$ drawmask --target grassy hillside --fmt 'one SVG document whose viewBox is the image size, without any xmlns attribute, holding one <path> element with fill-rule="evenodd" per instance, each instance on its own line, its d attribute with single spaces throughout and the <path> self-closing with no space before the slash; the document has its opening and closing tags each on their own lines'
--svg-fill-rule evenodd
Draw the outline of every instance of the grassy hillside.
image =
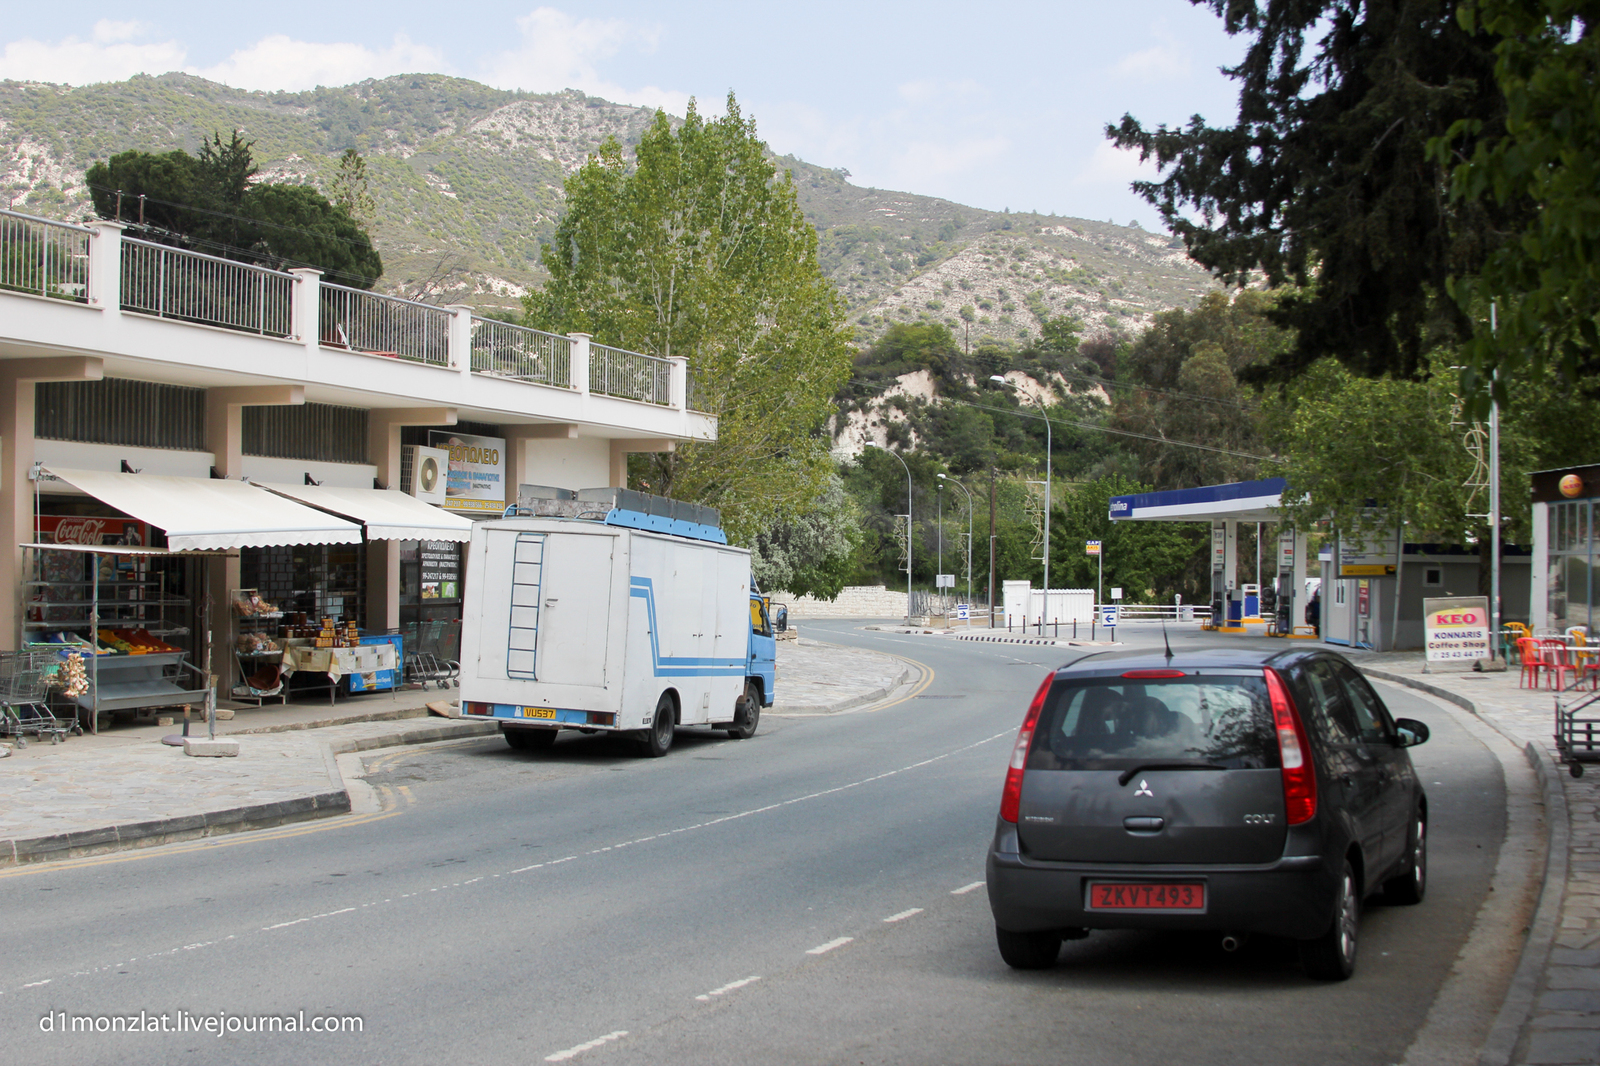
<svg viewBox="0 0 1600 1066">
<path fill-rule="evenodd" d="M 89 164 L 128 149 L 194 151 L 212 132 L 239 129 L 252 140 L 264 175 L 327 187 L 342 151 L 354 147 L 365 155 L 376 209 L 372 229 L 387 270 L 379 288 L 417 298 L 505 308 L 540 281 L 539 242 L 549 236 L 561 209 L 563 181 L 607 135 L 635 144 L 653 112 L 568 92 L 542 95 L 510 92 L 440 75 L 403 76 L 296 94 L 240 91 L 187 75 L 170 74 L 79 88 L 0 80 L 0 199 L 16 209 L 53 217 L 83 217 L 89 210 L 81 175 Z M 1014 343 L 1036 334 L 1043 317 L 1072 313 L 1096 325 L 1135 331 L 1156 311 L 1190 304 L 1213 283 L 1164 236 L 1082 219 L 982 211 L 939 199 L 851 185 L 847 174 L 783 156 L 778 163 L 792 171 L 806 215 L 819 227 L 823 267 L 845 295 L 861 341 L 870 342 L 892 322 L 938 321 L 949 325 L 963 341 Z"/>
</svg>

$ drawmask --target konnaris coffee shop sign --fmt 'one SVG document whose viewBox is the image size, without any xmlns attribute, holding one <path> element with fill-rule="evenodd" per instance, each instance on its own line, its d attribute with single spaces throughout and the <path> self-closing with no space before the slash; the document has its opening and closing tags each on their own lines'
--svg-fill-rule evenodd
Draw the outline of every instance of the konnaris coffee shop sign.
<svg viewBox="0 0 1600 1066">
<path fill-rule="evenodd" d="M 1491 640 L 1488 597 L 1440 597 L 1423 600 L 1426 655 L 1427 662 L 1473 662 L 1491 657 Z"/>
</svg>

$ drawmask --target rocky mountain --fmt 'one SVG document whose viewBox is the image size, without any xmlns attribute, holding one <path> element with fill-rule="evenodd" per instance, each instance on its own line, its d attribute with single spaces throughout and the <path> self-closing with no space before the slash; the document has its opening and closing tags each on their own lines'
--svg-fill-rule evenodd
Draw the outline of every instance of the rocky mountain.
<svg viewBox="0 0 1600 1066">
<path fill-rule="evenodd" d="M 253 141 L 263 175 L 328 187 L 342 151 L 353 147 L 365 155 L 375 210 L 370 226 L 387 268 L 379 288 L 415 298 L 507 309 L 540 280 L 539 245 L 552 231 L 561 209 L 563 181 L 607 135 L 632 145 L 653 117 L 647 109 L 609 103 L 574 91 L 543 95 L 504 91 L 440 75 L 409 75 L 299 93 L 250 93 L 179 73 L 83 87 L 0 81 L 0 198 L 13 209 L 51 217 L 83 218 L 90 212 L 82 173 L 92 163 L 124 150 L 194 150 L 214 132 L 238 129 Z M 1045 317 L 1072 313 L 1095 327 L 1135 332 L 1157 311 L 1190 304 L 1214 284 L 1168 237 L 1103 221 L 977 210 L 941 199 L 853 186 L 847 174 L 783 156 L 777 161 L 794 175 L 803 209 L 819 229 L 822 265 L 844 295 L 863 344 L 894 322 L 943 321 L 965 340 L 1025 341 Z"/>
</svg>

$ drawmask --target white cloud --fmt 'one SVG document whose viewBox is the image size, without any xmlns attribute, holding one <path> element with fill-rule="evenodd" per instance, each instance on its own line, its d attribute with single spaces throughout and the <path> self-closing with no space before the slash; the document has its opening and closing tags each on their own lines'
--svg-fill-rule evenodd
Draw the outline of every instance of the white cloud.
<svg viewBox="0 0 1600 1066">
<path fill-rule="evenodd" d="M 652 86 L 628 88 L 601 75 L 598 64 L 615 56 L 627 46 L 646 53 L 654 51 L 660 37 L 660 29 L 618 19 L 576 18 L 554 8 L 540 7 L 516 20 L 521 39 L 514 47 L 489 57 L 481 66 L 480 81 L 501 88 L 547 93 L 570 88 L 610 100 L 660 108 L 680 114 L 686 109 L 690 93 Z"/>
<path fill-rule="evenodd" d="M 1127 54 L 1114 65 L 1114 72 L 1120 76 L 1148 81 L 1180 80 L 1188 77 L 1191 70 L 1189 51 L 1178 42 L 1162 33 L 1160 42 L 1142 50 Z"/>
<path fill-rule="evenodd" d="M 260 40 L 213 66 L 190 70 L 194 74 L 238 88 L 271 91 L 300 91 L 320 86 L 346 85 L 367 79 L 407 73 L 447 71 L 443 55 L 435 49 L 414 43 L 403 34 L 396 34 L 390 47 L 375 51 L 361 44 L 305 42 L 278 33 Z"/>
<path fill-rule="evenodd" d="M 908 188 L 921 188 L 928 176 L 957 174 L 985 166 L 1006 153 L 1011 147 L 1011 140 L 1003 135 L 984 138 L 971 138 L 954 141 L 914 141 L 905 145 L 895 162 L 895 168 Z"/>
<path fill-rule="evenodd" d="M 28 39 L 7 42 L 0 54 L 0 78 L 80 85 L 123 80 L 140 73 L 156 75 L 183 68 L 186 49 L 177 41 L 142 43 L 138 39 L 146 32 L 138 22 L 103 19 L 95 23 L 88 40 L 70 36 L 54 43 Z"/>
<path fill-rule="evenodd" d="M 1132 149 L 1121 149 L 1108 142 L 1101 142 L 1095 149 L 1086 165 L 1073 177 L 1071 184 L 1075 186 L 1100 187 L 1117 186 L 1126 191 L 1128 184 L 1136 180 L 1159 180 L 1159 170 L 1153 161 L 1140 162 L 1138 150 Z"/>
<path fill-rule="evenodd" d="M 928 79 L 920 79 L 900 84 L 896 90 L 901 99 L 913 105 L 925 104 L 938 100 L 970 101 L 978 97 L 988 95 L 983 86 L 974 79 L 966 78 L 953 81 L 939 81 Z"/>
</svg>

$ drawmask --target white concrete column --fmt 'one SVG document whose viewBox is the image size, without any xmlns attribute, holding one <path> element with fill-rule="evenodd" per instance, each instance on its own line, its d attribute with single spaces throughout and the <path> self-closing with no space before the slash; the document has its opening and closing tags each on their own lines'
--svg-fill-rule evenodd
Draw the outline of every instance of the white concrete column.
<svg viewBox="0 0 1600 1066">
<path fill-rule="evenodd" d="M 89 305 L 100 308 L 107 314 L 120 315 L 122 240 L 125 225 L 119 222 L 100 220 L 88 224 L 92 232 L 89 243 L 89 263 L 87 285 L 87 300 Z"/>
<path fill-rule="evenodd" d="M 627 458 L 630 453 L 639 452 L 674 452 L 677 442 L 669 439 L 639 439 L 619 438 L 610 440 L 610 473 L 609 486 L 616 488 L 627 488 Z"/>
<path fill-rule="evenodd" d="M 473 308 L 467 305 L 455 304 L 444 307 L 452 316 L 448 327 L 447 342 L 448 365 L 470 379 L 472 368 L 472 318 Z"/>
<path fill-rule="evenodd" d="M 502 425 L 499 430 L 507 443 L 506 505 L 515 504 L 518 485 L 529 482 L 528 473 L 530 453 L 534 441 L 578 439 L 578 426 L 566 423 L 547 423 L 543 424 Z M 560 486 L 571 488 L 588 487 L 584 486 Z"/>
<path fill-rule="evenodd" d="M 10 546 L 0 546 L 0 596 L 4 596 L 4 608 L 0 610 L 0 649 L 16 649 L 20 643 L 25 574 L 21 544 L 34 541 L 33 481 L 28 477 L 34 460 L 35 384 L 40 381 L 102 380 L 104 363 L 97 357 L 72 356 L 68 357 L 0 361 L 0 513 L 6 514 L 10 537 Z"/>
<path fill-rule="evenodd" d="M 306 346 L 310 358 L 315 359 L 320 345 L 320 290 L 322 271 L 310 268 L 292 268 L 288 272 L 297 278 L 291 294 L 291 326 L 293 338 Z"/>
<path fill-rule="evenodd" d="M 590 345 L 591 335 L 584 333 L 568 333 L 568 337 L 572 341 L 570 357 L 570 387 L 583 395 L 588 395 L 590 391 Z"/>
<path fill-rule="evenodd" d="M 687 359 L 675 356 L 671 361 L 670 370 L 670 385 L 669 402 L 671 406 L 681 411 L 687 411 L 688 407 L 687 384 Z"/>
</svg>

